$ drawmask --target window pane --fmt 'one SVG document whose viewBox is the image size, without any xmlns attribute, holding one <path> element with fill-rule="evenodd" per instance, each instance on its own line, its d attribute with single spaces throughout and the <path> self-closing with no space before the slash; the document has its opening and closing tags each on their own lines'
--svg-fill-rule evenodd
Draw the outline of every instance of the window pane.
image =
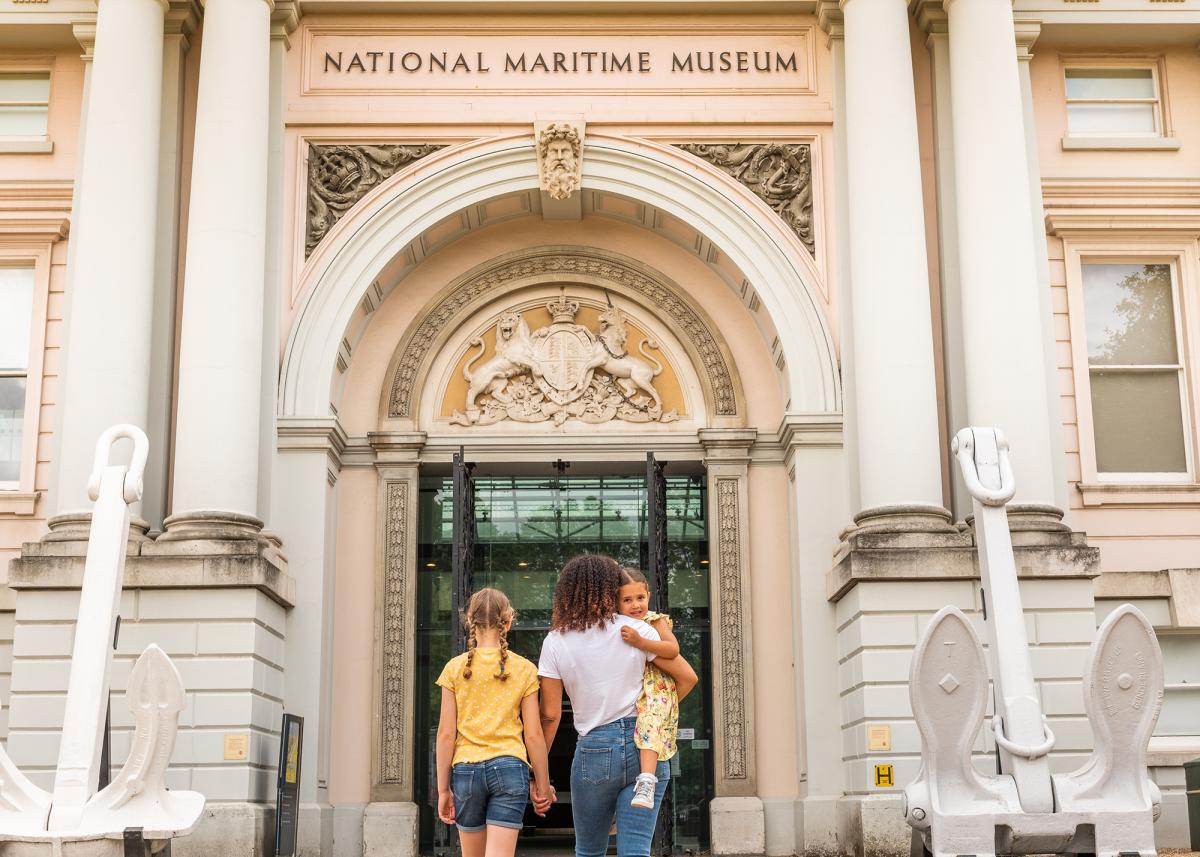
<svg viewBox="0 0 1200 857">
<path fill-rule="evenodd" d="M 0 379 L 0 482 L 19 480 L 22 444 L 26 382 L 26 378 L 4 377 Z"/>
<path fill-rule="evenodd" d="M 1156 134 L 1154 103 L 1074 103 L 1068 105 L 1068 128 L 1070 133 L 1078 135 L 1097 134 Z"/>
<path fill-rule="evenodd" d="M 46 107 L 8 106 L 0 106 L 0 136 L 9 137 L 35 137 L 47 135 L 47 121 L 48 113 Z"/>
<path fill-rule="evenodd" d="M 1178 363 L 1170 264 L 1084 264 L 1082 270 L 1089 365 L 1136 364 L 1173 364 Z"/>
<path fill-rule="evenodd" d="M 0 370 L 27 369 L 32 321 L 32 303 L 34 272 L 32 268 L 10 268 L 0 267 Z"/>
<path fill-rule="evenodd" d="M 1200 635 L 1187 634 L 1185 635 L 1163 635 L 1158 638 L 1164 661 L 1164 679 L 1167 684 L 1192 684 L 1200 689 Z M 1197 720 L 1197 734 L 1200 734 L 1200 720 Z"/>
<path fill-rule="evenodd" d="M 1154 734 L 1160 736 L 1183 735 L 1200 735 L 1200 686 L 1185 688 L 1167 688 L 1164 693 L 1163 706 Z"/>
<path fill-rule="evenodd" d="M 1090 376 L 1097 470 L 1104 473 L 1178 473 L 1187 471 L 1178 376 L 1178 371 L 1135 373 L 1092 370 Z"/>
<path fill-rule="evenodd" d="M 0 102 L 39 102 L 46 103 L 49 99 L 49 72 L 0 73 Z"/>
<path fill-rule="evenodd" d="M 1151 68 L 1075 68 L 1066 70 L 1066 94 L 1069 99 L 1091 98 L 1154 98 L 1153 74 Z"/>
</svg>

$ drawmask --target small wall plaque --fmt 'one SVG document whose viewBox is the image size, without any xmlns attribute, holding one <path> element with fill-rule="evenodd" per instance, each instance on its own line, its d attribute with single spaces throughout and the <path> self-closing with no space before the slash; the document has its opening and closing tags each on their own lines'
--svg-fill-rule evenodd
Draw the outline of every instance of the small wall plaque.
<svg viewBox="0 0 1200 857">
<path fill-rule="evenodd" d="M 248 757 L 248 736 L 243 734 L 227 734 L 224 738 L 224 760 L 246 760 Z"/>
<path fill-rule="evenodd" d="M 867 727 L 867 747 L 868 751 L 889 751 L 892 749 L 891 738 L 891 729 L 889 725 L 873 725 Z"/>
</svg>

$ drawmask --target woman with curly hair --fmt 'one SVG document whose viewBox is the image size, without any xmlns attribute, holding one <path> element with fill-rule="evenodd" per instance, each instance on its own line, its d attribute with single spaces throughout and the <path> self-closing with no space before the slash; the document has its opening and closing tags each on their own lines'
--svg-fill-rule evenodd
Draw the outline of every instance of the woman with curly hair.
<svg viewBox="0 0 1200 857">
<path fill-rule="evenodd" d="M 657 816 L 670 777 L 669 763 L 659 762 L 652 812 L 631 807 L 631 801 L 640 770 L 638 749 L 635 745 L 637 699 L 641 693 L 645 664 L 651 660 L 675 681 L 681 697 L 698 683 L 694 671 L 681 657 L 656 659 L 654 653 L 625 643 L 621 629 L 628 628 L 648 640 L 659 641 L 659 634 L 645 622 L 618 614 L 618 602 L 622 578 L 620 565 L 609 556 L 585 554 L 568 561 L 560 573 L 554 594 L 551 630 L 543 644 L 538 669 L 541 680 L 541 719 L 547 747 L 552 746 L 560 722 L 563 691 L 569 697 L 579 738 L 571 769 L 571 792 L 577 857 L 603 857 L 607 850 L 609 831 L 616 818 L 618 857 L 649 857 Z"/>
</svg>

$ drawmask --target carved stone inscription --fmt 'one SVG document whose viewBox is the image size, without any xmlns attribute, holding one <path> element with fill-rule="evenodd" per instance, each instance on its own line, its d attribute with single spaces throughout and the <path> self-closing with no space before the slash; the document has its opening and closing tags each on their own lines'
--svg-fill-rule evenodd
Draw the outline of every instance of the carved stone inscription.
<svg viewBox="0 0 1200 857">
<path fill-rule="evenodd" d="M 410 677 L 407 646 L 409 605 L 404 602 L 408 586 L 408 519 L 410 512 L 410 490 L 408 481 L 387 482 L 384 533 L 384 574 L 382 598 L 382 650 L 381 703 L 382 725 L 380 769 L 380 781 L 385 784 L 402 784 L 406 781 L 408 737 L 406 733 L 407 689 Z"/>
<path fill-rule="evenodd" d="M 451 421 L 461 425 L 488 425 L 505 420 L 533 423 L 551 420 L 558 426 L 572 418 L 592 424 L 618 420 L 634 422 L 671 422 L 679 417 L 674 410 L 664 411 L 662 399 L 653 381 L 664 370 L 661 362 L 646 350 L 658 350 L 656 341 L 644 337 L 638 347 L 640 358 L 626 351 L 628 330 L 623 313 L 611 303 L 600 317 L 600 331 L 594 332 L 574 321 L 580 304 L 564 295 L 546 304 L 553 322 L 531 333 L 525 319 L 516 311 L 503 312 L 496 324 L 494 355 L 480 363 L 487 349 L 482 339 L 473 339 L 471 346 L 480 349 L 463 370 L 469 386 L 465 402 L 465 413 L 455 411 Z"/>
<path fill-rule="evenodd" d="M 815 253 L 813 222 L 811 154 L 810 145 L 772 143 L 760 144 L 725 143 L 721 144 L 685 144 L 680 148 L 717 166 L 746 186 L 775 211 L 797 235 L 810 253 Z"/>
<path fill-rule="evenodd" d="M 305 247 L 306 259 L 339 219 L 374 187 L 403 168 L 443 147 L 438 145 L 332 145 L 326 146 L 311 144 L 309 154 L 307 220 Z"/>
<path fill-rule="evenodd" d="M 724 726 L 724 777 L 728 779 L 743 779 L 747 777 L 747 745 L 745 701 L 744 646 L 744 613 L 742 601 L 741 566 L 739 480 L 735 478 L 718 478 L 716 482 L 717 492 L 717 525 L 719 536 L 720 648 L 722 675 L 722 719 Z"/>
</svg>

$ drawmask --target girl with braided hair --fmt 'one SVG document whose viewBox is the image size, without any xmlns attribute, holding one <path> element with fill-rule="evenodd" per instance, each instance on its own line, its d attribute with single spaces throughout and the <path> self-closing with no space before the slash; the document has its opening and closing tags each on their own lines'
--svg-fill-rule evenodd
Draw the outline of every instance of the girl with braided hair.
<svg viewBox="0 0 1200 857">
<path fill-rule="evenodd" d="M 468 651 L 450 660 L 435 683 L 443 689 L 436 748 L 439 818 L 458 827 L 463 857 L 513 857 L 527 802 L 532 796 L 536 812 L 543 815 L 551 803 L 546 744 L 539 718 L 537 669 L 531 662 L 508 650 L 507 634 L 516 617 L 509 599 L 497 589 L 479 589 L 471 596 L 464 619 L 469 635 Z"/>
<path fill-rule="evenodd" d="M 660 634 L 644 621 L 619 614 L 619 593 L 623 583 L 621 566 L 610 556 L 585 554 L 566 562 L 555 587 L 551 628 L 543 644 L 538 669 L 541 680 L 541 717 L 547 745 L 552 745 L 560 723 L 563 692 L 568 695 L 579 737 L 571 769 L 571 803 L 576 839 L 576 857 L 605 857 L 612 823 L 617 822 L 617 857 L 648 857 L 659 810 L 670 776 L 669 762 L 658 760 L 650 813 L 631 804 L 640 772 L 639 751 L 635 744 L 637 701 L 642 690 L 645 665 L 651 661 L 674 680 L 680 697 L 696 685 L 696 674 L 681 657 L 664 657 L 646 648 L 625 643 L 622 634 L 632 634 L 649 641 L 660 642 Z"/>
</svg>

